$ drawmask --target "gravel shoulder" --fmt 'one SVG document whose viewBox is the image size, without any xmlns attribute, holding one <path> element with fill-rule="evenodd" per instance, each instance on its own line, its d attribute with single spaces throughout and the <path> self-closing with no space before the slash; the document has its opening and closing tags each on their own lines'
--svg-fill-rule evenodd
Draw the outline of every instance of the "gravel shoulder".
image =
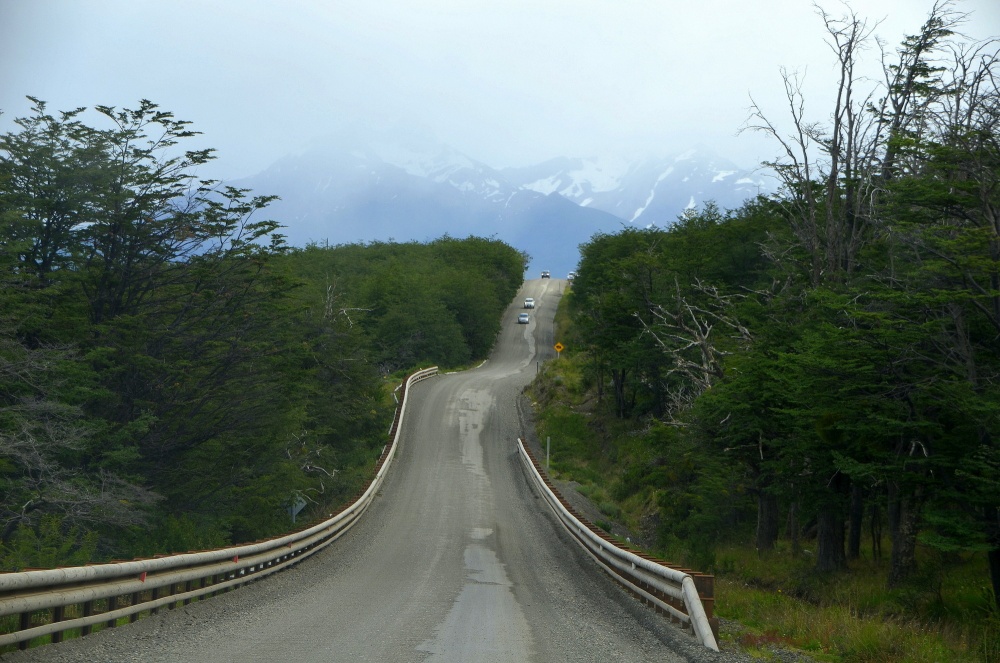
<svg viewBox="0 0 1000 663">
<path fill-rule="evenodd" d="M 642 533 L 634 531 L 607 515 L 591 500 L 576 489 L 580 484 L 574 481 L 555 479 L 553 483 L 559 491 L 562 497 L 580 514 L 593 523 L 600 522 L 608 527 L 609 533 L 640 548 L 651 549 L 651 544 Z M 531 399 L 523 392 L 518 399 L 518 414 L 522 433 L 521 438 L 537 459 L 543 459 L 545 455 L 545 442 L 539 438 L 536 432 L 534 411 Z M 737 622 L 720 618 L 721 652 L 716 658 L 704 659 L 737 662 L 762 660 L 757 656 L 752 656 L 746 652 L 733 641 L 743 630 L 742 626 Z M 798 652 L 771 646 L 766 649 L 770 660 L 786 663 L 815 663 L 815 659 Z M 714 653 L 706 651 L 694 652 L 692 660 L 699 660 Z"/>
</svg>

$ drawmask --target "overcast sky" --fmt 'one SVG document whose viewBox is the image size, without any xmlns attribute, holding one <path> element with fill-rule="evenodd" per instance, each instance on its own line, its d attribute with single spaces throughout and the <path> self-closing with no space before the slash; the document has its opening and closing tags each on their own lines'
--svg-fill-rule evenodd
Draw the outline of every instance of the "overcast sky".
<svg viewBox="0 0 1000 663">
<path fill-rule="evenodd" d="M 777 153 L 762 136 L 736 134 L 747 118 L 750 94 L 776 119 L 785 119 L 780 67 L 805 71 L 812 118 L 824 120 L 824 94 L 834 79 L 834 64 L 812 0 L 152 0 L 0 0 L 0 130 L 10 130 L 12 118 L 29 113 L 28 94 L 48 101 L 50 111 L 99 104 L 133 108 L 138 99 L 149 98 L 204 133 L 202 144 L 217 148 L 220 156 L 207 175 L 231 180 L 256 173 L 281 156 L 301 150 L 318 137 L 362 122 L 428 132 L 468 155 L 495 167 L 530 164 L 552 157 L 650 153 L 669 156 L 701 143 L 746 167 Z M 918 31 L 932 5 L 929 0 L 853 0 L 856 13 L 882 23 L 875 32 L 892 45 Z M 964 30 L 973 38 L 1000 35 L 1000 1 L 960 0 L 957 7 L 972 14 Z M 822 2 L 830 14 L 843 14 L 845 4 Z"/>
</svg>

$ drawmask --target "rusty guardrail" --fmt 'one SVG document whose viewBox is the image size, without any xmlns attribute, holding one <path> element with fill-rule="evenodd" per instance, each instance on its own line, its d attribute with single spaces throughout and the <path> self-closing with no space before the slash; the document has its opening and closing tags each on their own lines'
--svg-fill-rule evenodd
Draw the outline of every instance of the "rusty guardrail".
<svg viewBox="0 0 1000 663">
<path fill-rule="evenodd" d="M 518 438 L 517 448 L 525 470 L 559 521 L 567 531 L 602 568 L 615 580 L 662 612 L 670 616 L 671 620 L 691 629 L 696 638 L 707 648 L 718 651 L 718 619 L 713 617 L 714 597 L 714 577 L 670 566 L 644 554 L 624 548 L 573 510 L 554 487 L 529 449 Z"/>
<path fill-rule="evenodd" d="M 375 478 L 357 499 L 326 520 L 295 533 L 263 541 L 222 549 L 161 556 L 124 562 L 0 574 L 0 622 L 13 622 L 0 635 L 0 646 L 16 645 L 25 650 L 31 639 L 51 635 L 53 642 L 61 641 L 64 631 L 79 628 L 81 635 L 88 635 L 95 625 L 117 626 L 118 620 L 127 617 L 134 622 L 144 610 L 154 614 L 162 607 L 189 603 L 192 599 L 233 589 L 243 584 L 283 569 L 306 558 L 336 540 L 354 525 L 371 503 L 383 481 L 398 446 L 399 426 L 406 408 L 408 386 L 437 374 L 437 366 L 412 373 L 404 382 L 387 443 L 376 465 Z"/>
</svg>

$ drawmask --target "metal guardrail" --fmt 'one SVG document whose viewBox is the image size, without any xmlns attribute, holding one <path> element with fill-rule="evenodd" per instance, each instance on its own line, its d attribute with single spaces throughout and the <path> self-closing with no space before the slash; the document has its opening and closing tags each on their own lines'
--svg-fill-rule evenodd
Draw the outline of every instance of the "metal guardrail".
<svg viewBox="0 0 1000 663">
<path fill-rule="evenodd" d="M 233 589 L 245 583 L 281 570 L 306 558 L 336 540 L 354 525 L 371 503 L 382 483 L 398 446 L 399 426 L 406 408 L 408 386 L 437 373 L 437 366 L 412 373 L 404 383 L 387 444 L 378 460 L 373 481 L 355 501 L 324 521 L 295 533 L 255 543 L 214 550 L 161 556 L 124 562 L 0 574 L 0 623 L 14 621 L 0 635 L 0 646 L 18 645 L 25 650 L 31 639 L 51 635 L 53 643 L 60 641 L 65 630 L 80 629 L 80 635 L 88 635 L 96 624 L 114 627 L 123 617 L 135 622 L 141 612 L 155 614 L 163 606 L 171 608 L 199 597 Z"/>
<path fill-rule="evenodd" d="M 517 448 L 526 472 L 560 522 L 569 533 L 612 578 L 671 618 L 675 622 L 691 629 L 695 637 L 707 648 L 718 651 L 718 619 L 713 617 L 714 597 L 714 577 L 672 567 L 644 554 L 622 548 L 608 536 L 579 515 L 567 504 L 545 474 L 529 449 L 518 439 Z"/>
</svg>

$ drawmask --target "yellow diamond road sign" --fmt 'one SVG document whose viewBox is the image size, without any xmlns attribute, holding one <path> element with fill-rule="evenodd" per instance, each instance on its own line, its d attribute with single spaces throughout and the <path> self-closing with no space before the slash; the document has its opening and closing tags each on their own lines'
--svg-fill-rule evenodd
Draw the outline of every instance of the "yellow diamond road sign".
<svg viewBox="0 0 1000 663">
<path fill-rule="evenodd" d="M 557 342 L 554 346 L 554 348 L 557 352 L 561 352 L 565 348 L 564 347 L 561 343 Z"/>
</svg>

